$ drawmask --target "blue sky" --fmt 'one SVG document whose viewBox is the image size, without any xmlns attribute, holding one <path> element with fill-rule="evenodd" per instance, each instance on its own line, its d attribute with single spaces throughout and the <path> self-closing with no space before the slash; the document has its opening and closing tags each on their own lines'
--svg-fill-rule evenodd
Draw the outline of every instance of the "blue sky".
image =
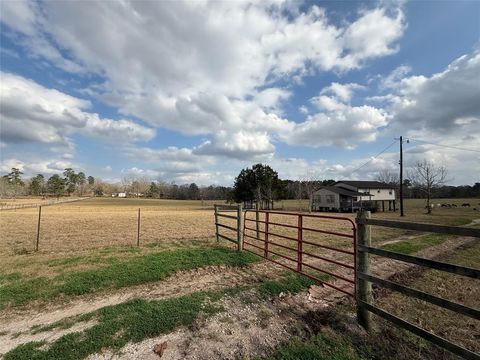
<svg viewBox="0 0 480 360">
<path fill-rule="evenodd" d="M 85 2 L 1 1 L 0 5 L 1 115 L 1 171 L 6 172 L 12 167 L 20 167 L 26 175 L 59 173 L 68 166 L 108 181 L 117 182 L 126 176 L 180 183 L 217 184 L 230 185 L 240 169 L 258 162 L 268 163 L 285 179 L 374 179 L 380 170 L 398 171 L 398 141 L 377 157 L 399 134 L 411 139 L 405 146 L 406 168 L 424 159 L 448 168 L 451 184 L 471 184 L 480 180 L 480 1 L 407 2 L 216 2 Z"/>
</svg>

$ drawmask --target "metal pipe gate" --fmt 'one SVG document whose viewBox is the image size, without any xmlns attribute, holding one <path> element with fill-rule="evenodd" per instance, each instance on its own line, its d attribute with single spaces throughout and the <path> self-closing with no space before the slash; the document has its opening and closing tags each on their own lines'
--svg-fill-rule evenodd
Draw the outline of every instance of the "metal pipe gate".
<svg viewBox="0 0 480 360">
<path fill-rule="evenodd" d="M 355 297 L 355 286 L 356 264 L 355 256 L 356 238 L 356 226 L 353 220 L 346 217 L 328 216 L 322 215 L 263 210 L 246 210 L 244 214 L 243 241 L 243 249 L 266 259 L 285 268 L 301 274 L 343 293 Z M 305 219 L 322 219 L 328 221 L 342 221 L 351 226 L 351 233 L 344 233 L 305 226 Z M 309 237 L 309 233 L 327 234 L 336 237 L 351 239 L 351 246 L 347 248 L 339 248 L 318 243 Z M 340 266 L 350 270 L 354 273 L 350 276 L 341 275 L 308 262 L 311 258 Z M 341 280 L 351 285 L 353 289 L 349 291 L 318 277 L 318 272 Z M 351 256 L 351 261 L 344 262 L 324 256 L 326 250 Z M 294 230 L 296 236 L 282 234 L 276 231 L 272 231 L 272 227 Z M 273 221 L 274 216 L 282 216 L 284 220 L 293 220 L 294 225 L 280 221 Z M 250 218 L 248 214 L 255 214 L 255 218 Z M 288 243 L 281 244 L 279 239 L 286 241 Z M 255 223 L 255 228 L 250 227 L 251 223 Z M 259 218 L 263 214 L 263 221 Z M 263 223 L 263 230 L 259 227 Z M 308 246 L 311 250 L 304 250 Z"/>
</svg>

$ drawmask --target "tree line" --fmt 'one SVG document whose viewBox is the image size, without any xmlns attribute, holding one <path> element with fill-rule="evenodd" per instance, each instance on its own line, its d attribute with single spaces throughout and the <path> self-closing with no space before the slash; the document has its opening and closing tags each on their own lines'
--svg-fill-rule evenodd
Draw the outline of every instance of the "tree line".
<svg viewBox="0 0 480 360">
<path fill-rule="evenodd" d="M 62 174 L 54 174 L 47 178 L 42 173 L 27 179 L 23 179 L 23 172 L 17 168 L 12 168 L 10 172 L 0 178 L 0 197 L 33 196 L 53 196 L 57 197 L 74 195 L 81 196 L 87 195 L 94 196 L 114 196 L 122 192 L 131 197 L 141 197 L 163 199 L 192 200 L 232 200 L 232 188 L 230 187 L 212 185 L 200 187 L 194 183 L 179 185 L 159 180 L 155 182 L 143 177 L 131 176 L 124 177 L 119 183 L 112 183 L 97 179 L 92 176 L 87 176 L 81 171 L 77 172 L 71 168 L 66 168 Z"/>
<path fill-rule="evenodd" d="M 153 181 L 147 178 L 135 176 L 124 177 L 119 183 L 111 183 L 86 175 L 81 171 L 77 172 L 71 168 L 66 168 L 62 174 L 51 175 L 48 179 L 43 175 L 39 174 L 26 180 L 22 178 L 23 172 L 16 168 L 12 168 L 10 173 L 0 177 L 0 197 L 13 197 L 21 195 L 48 196 L 68 196 L 74 194 L 81 196 L 87 195 L 104 196 L 109 196 L 123 192 L 132 197 L 142 197 L 162 199 L 193 200 L 225 200 L 229 202 L 243 203 L 247 207 L 253 207 L 256 202 L 263 209 L 272 209 L 274 201 L 288 199 L 311 199 L 314 192 L 322 186 L 329 186 L 335 183 L 334 179 L 317 180 L 313 178 L 304 181 L 284 179 L 280 179 L 277 172 L 268 165 L 256 164 L 249 168 L 242 169 L 236 178 L 232 187 L 214 185 L 206 186 L 199 186 L 195 183 L 185 184 L 180 185 L 159 180 Z M 407 178 L 404 182 L 404 198 L 459 198 L 480 197 L 480 182 L 470 185 L 453 186 L 445 185 L 447 179 L 446 170 L 424 161 L 419 163 L 408 172 Z M 399 188 L 398 174 L 385 170 L 379 172 L 375 179 Z"/>
<path fill-rule="evenodd" d="M 63 178 L 60 174 L 55 174 L 46 179 L 43 174 L 39 174 L 27 180 L 22 179 L 23 172 L 17 168 L 11 168 L 11 172 L 1 177 L 0 184 L 0 195 L 4 197 L 15 197 L 21 195 L 44 196 L 54 196 L 59 197 L 65 195 L 75 194 L 82 197 L 86 191 L 91 190 L 95 183 L 94 176 L 86 176 L 84 172 L 76 172 L 71 168 L 66 168 L 63 173 Z"/>
</svg>

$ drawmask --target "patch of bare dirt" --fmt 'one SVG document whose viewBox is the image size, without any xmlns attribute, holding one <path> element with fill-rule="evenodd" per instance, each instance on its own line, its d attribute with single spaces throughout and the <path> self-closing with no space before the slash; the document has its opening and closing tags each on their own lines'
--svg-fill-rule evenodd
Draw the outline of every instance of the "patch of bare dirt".
<svg viewBox="0 0 480 360">
<path fill-rule="evenodd" d="M 266 263 L 260 263 L 242 268 L 233 268 L 225 265 L 178 272 L 164 281 L 127 288 L 108 294 L 99 294 L 78 298 L 65 304 L 50 305 L 40 311 L 34 308 L 24 311 L 18 310 L 14 313 L 10 310 L 0 314 L 0 337 L 0 354 L 7 352 L 19 344 L 31 341 L 28 332 L 32 326 L 50 324 L 66 318 L 91 312 L 106 306 L 119 304 L 135 298 L 150 299 L 158 299 L 181 296 L 194 292 L 204 290 L 211 290 L 234 286 L 238 284 L 246 284 L 259 282 L 263 279 L 275 278 L 283 270 Z M 44 340 L 56 333 L 59 329 L 53 329 L 52 331 L 44 332 L 37 334 L 36 340 Z M 62 335 L 71 332 L 70 328 L 62 331 Z M 16 338 L 14 342 L 10 341 L 12 337 Z"/>
<path fill-rule="evenodd" d="M 119 353 L 113 354 L 107 350 L 89 358 L 96 359 L 159 359 L 158 355 L 153 352 L 155 345 L 166 342 L 167 346 L 162 352 L 162 359 L 205 359 L 218 358 L 231 359 L 265 354 L 273 348 L 294 336 L 308 330 L 302 319 L 307 311 L 323 308 L 342 302 L 349 301 L 345 295 L 330 287 L 314 286 L 307 291 L 295 296 L 285 295 L 268 302 L 247 305 L 238 299 L 225 298 L 223 306 L 227 311 L 207 320 L 199 319 L 196 325 L 187 329 L 181 329 L 173 333 L 126 346 Z M 67 329 L 59 329 L 37 334 L 34 339 L 28 330 L 33 326 L 50 324 L 65 318 L 94 311 L 105 306 L 118 304 L 135 298 L 152 299 L 159 299 L 180 296 L 197 291 L 218 289 L 243 284 L 256 283 L 266 279 L 276 278 L 283 270 L 268 261 L 243 268 L 232 268 L 225 266 L 211 267 L 177 273 L 164 281 L 133 287 L 112 293 L 78 298 L 66 304 L 49 306 L 39 314 L 36 308 L 14 314 L 0 313 L 0 353 L 4 353 L 23 343 L 35 340 L 51 341 L 67 333 L 80 330 L 74 327 Z M 372 262 L 372 273 L 383 278 L 387 278 L 399 272 L 403 272 L 413 266 L 408 264 L 383 258 L 379 258 Z M 448 239 L 441 245 L 425 249 L 416 254 L 421 257 L 432 258 L 449 252 L 476 240 L 466 237 Z M 332 283 L 341 288 L 351 291 L 352 285 L 340 281 Z M 93 324 L 85 323 L 77 325 L 86 328 Z M 341 268 L 337 268 L 337 273 L 342 274 Z"/>
<path fill-rule="evenodd" d="M 161 359 L 175 360 L 180 359 L 204 360 L 211 359 L 229 359 L 250 358 L 254 356 L 266 356 L 275 348 L 295 336 L 304 336 L 312 331 L 304 320 L 307 313 L 329 306 L 321 299 L 312 300 L 307 291 L 295 295 L 285 294 L 270 300 L 248 304 L 236 298 L 224 298 L 221 305 L 227 310 L 208 319 L 198 319 L 196 323 L 189 327 L 180 329 L 170 334 L 127 345 L 117 354 L 109 351 L 91 356 L 87 360 L 128 359 L 144 359 L 149 360 L 160 359 L 154 350 L 156 345 L 166 343 Z"/>
<path fill-rule="evenodd" d="M 202 320 L 195 326 L 185 329 L 181 329 L 173 333 L 126 346 L 118 353 L 107 352 L 93 355 L 88 360 L 125 359 L 159 359 L 153 350 L 156 344 L 165 342 L 169 344 L 162 354 L 162 359 L 196 359 L 200 360 L 213 358 L 226 359 L 247 358 L 266 355 L 279 345 L 295 336 L 316 331 L 304 320 L 317 310 L 327 308 L 335 304 L 344 303 L 353 304 L 353 300 L 332 288 L 319 286 L 312 286 L 308 291 L 292 296 L 288 294 L 277 298 L 270 302 L 263 302 L 259 304 L 246 305 L 237 300 L 226 299 L 223 305 L 228 310 L 206 321 Z M 456 238 L 447 241 L 439 246 L 421 251 L 416 255 L 428 258 L 433 258 L 452 251 L 473 242 L 472 238 Z M 372 268 L 373 272 L 383 277 L 389 277 L 400 272 L 404 272 L 414 266 L 387 259 L 379 259 Z M 351 322 L 350 326 L 356 331 L 360 331 L 356 323 Z M 345 285 L 335 282 L 334 284 L 348 290 L 349 285 Z"/>
<path fill-rule="evenodd" d="M 69 333 L 78 332 L 85 330 L 95 325 L 97 321 L 90 321 L 86 322 L 80 322 L 75 324 L 71 327 L 67 329 L 60 329 L 58 328 L 53 331 L 40 332 L 35 334 L 28 333 L 14 334 L 10 336 L 4 336 L 0 337 L 0 354 L 8 351 L 22 344 L 34 341 L 44 341 L 50 343 Z"/>
</svg>

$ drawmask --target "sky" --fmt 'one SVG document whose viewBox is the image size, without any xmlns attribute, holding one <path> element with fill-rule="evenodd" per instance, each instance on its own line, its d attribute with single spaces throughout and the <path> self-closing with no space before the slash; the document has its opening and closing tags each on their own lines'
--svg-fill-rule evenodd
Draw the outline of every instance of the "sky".
<svg viewBox="0 0 480 360">
<path fill-rule="evenodd" d="M 6 173 L 13 167 L 21 168 L 25 177 L 61 173 L 67 166 L 113 183 L 132 176 L 168 182 L 231 185 L 241 169 L 259 162 L 272 166 L 282 178 L 297 180 L 330 179 L 374 179 L 381 169 L 398 172 L 400 134 L 410 141 L 404 143 L 404 162 L 407 169 L 423 159 L 447 168 L 450 185 L 471 184 L 480 181 L 480 1 L 382 1 L 378 2 L 328 1 L 262 1 L 258 2 L 226 1 L 0 1 L 0 173 Z"/>
</svg>

